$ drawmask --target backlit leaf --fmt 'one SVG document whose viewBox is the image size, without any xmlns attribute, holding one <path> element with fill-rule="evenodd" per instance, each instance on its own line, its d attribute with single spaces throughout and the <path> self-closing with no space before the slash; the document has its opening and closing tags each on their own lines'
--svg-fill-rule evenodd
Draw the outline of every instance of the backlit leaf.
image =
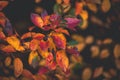
<svg viewBox="0 0 120 80">
<path fill-rule="evenodd" d="M 63 33 L 67 35 L 70 35 L 68 31 L 62 28 L 59 28 L 54 30 L 58 33 Z"/>
<path fill-rule="evenodd" d="M 37 49 L 39 45 L 39 41 L 35 39 L 34 39 L 30 42 L 29 46 L 30 50 L 34 51 L 37 50 Z"/>
<path fill-rule="evenodd" d="M 34 68 L 36 68 L 38 66 L 40 58 L 38 55 L 38 54 L 36 51 L 32 51 L 29 55 L 28 61 L 29 65 L 30 65 Z"/>
<path fill-rule="evenodd" d="M 52 36 L 54 42 L 57 48 L 64 49 L 66 48 L 66 39 L 64 35 L 60 33 L 53 33 Z"/>
<path fill-rule="evenodd" d="M 3 52 L 9 53 L 16 52 L 15 48 L 14 48 L 10 45 L 6 46 L 1 49 Z"/>
<path fill-rule="evenodd" d="M 76 18 L 65 18 L 65 19 L 67 22 L 67 28 L 73 30 L 75 30 L 75 28 L 80 22 L 80 20 Z"/>
<path fill-rule="evenodd" d="M 63 50 L 59 50 L 58 52 L 57 50 L 56 57 L 56 61 L 60 68 L 65 72 L 68 70 L 69 64 L 69 60 L 67 56 L 66 55 L 65 51 Z"/>
<path fill-rule="evenodd" d="M 22 73 L 23 69 L 23 64 L 21 60 L 19 59 L 21 58 L 15 58 L 14 61 L 14 73 L 15 77 L 19 77 Z"/>
<path fill-rule="evenodd" d="M 34 25 L 40 28 L 42 28 L 44 24 L 42 18 L 38 15 L 39 14 L 31 13 L 31 19 Z"/>
</svg>

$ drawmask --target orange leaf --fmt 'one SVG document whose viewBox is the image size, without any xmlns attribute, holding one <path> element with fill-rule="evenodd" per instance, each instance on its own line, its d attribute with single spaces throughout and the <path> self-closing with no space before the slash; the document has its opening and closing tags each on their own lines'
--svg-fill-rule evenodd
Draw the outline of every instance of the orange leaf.
<svg viewBox="0 0 120 80">
<path fill-rule="evenodd" d="M 31 37 L 37 33 L 34 32 L 30 32 L 23 34 L 21 38 L 22 39 L 30 38 Z"/>
<path fill-rule="evenodd" d="M 30 49 L 34 51 L 37 50 L 37 49 L 39 45 L 39 41 L 35 39 L 33 39 L 30 43 L 29 48 L 30 46 Z"/>
<path fill-rule="evenodd" d="M 63 69 L 64 72 L 65 70 L 65 73 L 68 69 L 69 63 L 68 56 L 67 58 L 66 54 L 64 50 L 60 50 L 58 51 L 57 51 L 56 55 L 56 59 L 57 63 L 59 66 L 59 67 Z"/>
<path fill-rule="evenodd" d="M 8 45 L 4 47 L 1 49 L 3 52 L 9 53 L 16 52 L 16 50 L 10 45 Z"/>
<path fill-rule="evenodd" d="M 23 69 L 23 64 L 21 60 L 19 59 L 21 58 L 15 58 L 14 61 L 14 71 L 15 77 L 19 77 L 22 73 Z"/>
<path fill-rule="evenodd" d="M 44 24 L 43 20 L 42 19 L 38 14 L 32 13 L 31 15 L 31 19 L 34 25 L 40 28 L 42 28 Z"/>
<path fill-rule="evenodd" d="M 70 35 L 68 31 L 62 28 L 59 28 L 54 30 L 59 33 L 63 33 L 67 35 Z"/>
<path fill-rule="evenodd" d="M 44 38 L 46 36 L 44 34 L 38 33 L 34 35 L 33 38 L 36 39 L 40 40 Z"/>
<path fill-rule="evenodd" d="M 5 7 L 8 5 L 8 1 L 0 1 L 0 11 Z"/>
</svg>

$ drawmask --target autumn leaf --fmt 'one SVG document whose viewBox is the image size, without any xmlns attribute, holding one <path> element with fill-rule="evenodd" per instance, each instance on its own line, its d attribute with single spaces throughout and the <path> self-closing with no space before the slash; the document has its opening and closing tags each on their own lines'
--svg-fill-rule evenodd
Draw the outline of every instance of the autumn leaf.
<svg viewBox="0 0 120 80">
<path fill-rule="evenodd" d="M 12 25 L 8 19 L 6 19 L 6 21 L 4 29 L 8 36 L 14 35 L 13 34 L 13 30 Z"/>
<path fill-rule="evenodd" d="M 41 50 L 45 51 L 48 50 L 49 46 L 49 41 L 47 41 L 41 40 L 39 44 L 39 45 L 41 49 Z"/>
<path fill-rule="evenodd" d="M 56 51 L 56 48 L 55 43 L 54 43 L 52 38 L 50 38 L 52 37 L 48 38 L 49 44 L 49 48 L 51 52 L 53 50 Z"/>
<path fill-rule="evenodd" d="M 22 76 L 27 77 L 25 78 L 33 79 L 33 75 L 29 70 L 25 69 L 24 69 L 22 73 Z"/>
<path fill-rule="evenodd" d="M 15 48 L 10 45 L 8 45 L 4 47 L 1 49 L 3 52 L 9 53 L 16 52 Z"/>
<path fill-rule="evenodd" d="M 69 32 L 66 30 L 62 28 L 57 28 L 59 29 L 55 29 L 55 32 L 59 33 L 63 33 L 70 36 Z"/>
<path fill-rule="evenodd" d="M 65 19 L 67 22 L 67 27 L 66 28 L 73 30 L 77 30 L 75 28 L 80 22 L 80 20 L 76 18 L 65 18 Z"/>
<path fill-rule="evenodd" d="M 34 68 L 36 68 L 38 65 L 40 58 L 38 55 L 37 51 L 33 51 L 29 54 L 28 61 L 29 65 L 30 65 Z"/>
<path fill-rule="evenodd" d="M 69 60 L 67 56 L 66 55 L 65 51 L 64 50 L 60 50 L 56 52 L 56 61 L 60 68 L 63 69 L 64 72 L 66 72 L 69 66 Z"/>
<path fill-rule="evenodd" d="M 105 13 L 109 11 L 111 7 L 111 5 L 110 0 L 103 0 L 102 4 L 101 5 L 101 10 Z"/>
<path fill-rule="evenodd" d="M 47 67 L 51 70 L 55 70 L 56 68 L 56 62 L 54 60 L 53 54 L 51 53 L 50 52 L 46 59 L 46 63 Z"/>
<path fill-rule="evenodd" d="M 40 67 L 40 69 L 38 71 L 38 75 L 41 75 L 46 73 L 50 70 L 46 67 Z"/>
<path fill-rule="evenodd" d="M 38 14 L 32 13 L 31 14 L 31 19 L 34 25 L 40 28 L 42 28 L 44 25 L 44 23 L 42 19 Z"/>
<path fill-rule="evenodd" d="M 24 39 L 29 38 L 36 34 L 35 32 L 28 32 L 24 34 L 21 36 L 21 39 Z"/>
<path fill-rule="evenodd" d="M 6 57 L 5 61 L 4 62 L 6 67 L 10 66 L 10 65 L 12 61 L 11 57 Z"/>
<path fill-rule="evenodd" d="M 0 31 L 0 39 L 5 39 L 6 37 L 4 33 Z"/>
<path fill-rule="evenodd" d="M 79 50 L 78 52 L 77 48 L 67 48 L 67 50 L 66 51 L 70 54 L 77 56 L 79 56 Z"/>
<path fill-rule="evenodd" d="M 36 33 L 33 37 L 33 39 L 42 40 L 45 36 L 45 35 L 40 33 Z"/>
<path fill-rule="evenodd" d="M 20 41 L 17 37 L 13 36 L 9 37 L 7 37 L 6 41 L 13 47 L 17 50 L 20 51 L 24 51 L 24 47 L 20 45 Z"/>
<path fill-rule="evenodd" d="M 66 40 L 65 36 L 61 33 L 52 33 L 52 35 L 51 35 L 54 42 L 57 48 L 64 49 L 66 48 Z"/>
<path fill-rule="evenodd" d="M 14 73 L 15 77 L 19 77 L 22 73 L 23 69 L 23 64 L 20 58 L 15 58 L 14 61 Z"/>
<path fill-rule="evenodd" d="M 0 1 L 0 11 L 5 7 L 7 6 L 9 2 L 7 1 Z"/>
<path fill-rule="evenodd" d="M 6 17 L 4 14 L 5 13 L 0 12 L 0 26 L 1 24 L 4 28 L 5 27 Z"/>
<path fill-rule="evenodd" d="M 29 46 L 30 50 L 34 51 L 38 49 L 39 44 L 39 40 L 34 39 L 30 42 Z"/>
<path fill-rule="evenodd" d="M 97 6 L 96 4 L 92 3 L 87 3 L 88 8 L 95 13 L 98 11 Z"/>
</svg>

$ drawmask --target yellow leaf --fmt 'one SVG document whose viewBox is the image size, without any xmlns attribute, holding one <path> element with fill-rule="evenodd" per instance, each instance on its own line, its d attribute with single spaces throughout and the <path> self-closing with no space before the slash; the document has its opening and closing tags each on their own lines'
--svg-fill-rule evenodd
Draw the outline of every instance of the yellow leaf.
<svg viewBox="0 0 120 80">
<path fill-rule="evenodd" d="M 21 45 L 20 47 L 20 42 L 18 38 L 14 36 L 10 36 L 12 37 L 7 37 L 7 39 L 6 39 L 8 43 L 12 46 L 17 50 L 19 51 L 23 51 L 24 49 Z"/>
<path fill-rule="evenodd" d="M 88 18 L 88 12 L 86 10 L 82 10 L 81 14 L 80 12 L 80 16 L 81 16 L 83 20 L 87 20 Z"/>
<path fill-rule="evenodd" d="M 49 43 L 50 47 L 49 46 L 50 50 L 51 52 L 53 48 L 54 51 L 56 51 L 56 47 L 54 43 L 52 38 L 48 38 Z"/>
<path fill-rule="evenodd" d="M 21 58 L 15 58 L 14 61 L 14 71 L 15 77 L 19 77 L 22 73 L 23 69 L 23 64 L 21 60 L 19 59 Z"/>
<path fill-rule="evenodd" d="M 32 51 L 29 55 L 28 61 L 29 65 L 31 65 L 33 60 L 37 55 L 38 57 L 38 53 L 36 51 Z"/>
<path fill-rule="evenodd" d="M 101 3 L 101 8 L 104 13 L 108 12 L 110 10 L 111 6 L 110 0 L 103 0 L 102 5 Z"/>
</svg>

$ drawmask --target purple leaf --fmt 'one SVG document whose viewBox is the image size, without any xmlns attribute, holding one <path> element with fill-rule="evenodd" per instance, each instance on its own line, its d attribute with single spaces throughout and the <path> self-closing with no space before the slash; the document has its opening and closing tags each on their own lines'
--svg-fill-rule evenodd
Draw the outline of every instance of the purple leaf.
<svg viewBox="0 0 120 80">
<path fill-rule="evenodd" d="M 48 14 L 46 10 L 43 10 L 43 12 L 41 14 L 42 19 L 44 19 L 45 16 L 48 16 Z"/>
<path fill-rule="evenodd" d="M 9 35 L 7 36 L 13 35 L 13 29 L 11 24 L 9 20 L 7 19 L 6 18 L 6 22 L 4 30 L 5 30 L 5 32 Z"/>
<path fill-rule="evenodd" d="M 75 30 L 75 28 L 80 22 L 80 20 L 76 18 L 65 18 L 65 19 L 67 22 L 67 28 L 73 30 Z"/>
</svg>

